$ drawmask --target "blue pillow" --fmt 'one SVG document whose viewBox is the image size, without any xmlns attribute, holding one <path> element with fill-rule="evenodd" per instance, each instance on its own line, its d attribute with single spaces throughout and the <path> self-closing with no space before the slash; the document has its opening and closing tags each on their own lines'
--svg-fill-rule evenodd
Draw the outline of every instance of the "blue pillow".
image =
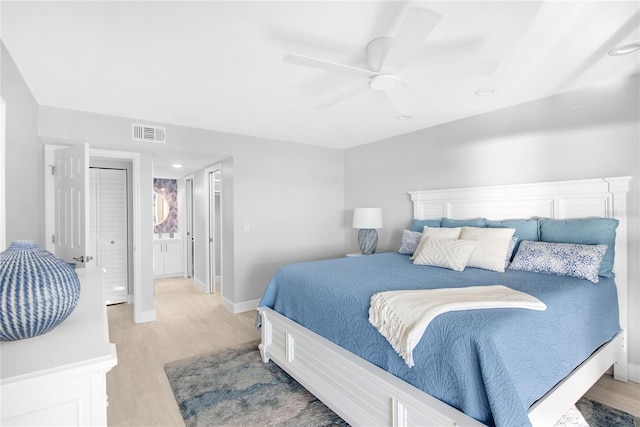
<svg viewBox="0 0 640 427">
<path fill-rule="evenodd" d="M 414 231 L 423 232 L 424 226 L 440 228 L 441 226 L 442 219 L 430 219 L 422 220 L 414 219 L 412 225 L 410 229 L 410 231 Z"/>
<path fill-rule="evenodd" d="M 607 245 L 607 250 L 600 265 L 598 274 L 603 277 L 614 277 L 613 268 L 615 253 L 615 243 L 616 231 L 619 221 L 613 218 L 584 218 L 582 219 L 568 219 L 564 220 L 544 219 L 539 219 L 540 241 L 544 242 L 565 243 L 588 244 L 593 245 L 602 244 Z"/>
<path fill-rule="evenodd" d="M 516 255 L 513 261 L 508 268 L 514 270 L 529 271 L 575 277 L 586 279 L 594 283 L 598 283 L 598 270 L 607 248 L 607 245 L 588 245 L 568 243 L 556 243 L 523 241 L 520 250 Z"/>
<path fill-rule="evenodd" d="M 514 253 L 516 253 L 520 245 L 521 241 L 525 240 L 532 241 L 539 241 L 538 220 L 534 219 L 509 219 L 507 220 L 486 220 L 486 228 L 513 228 L 516 230 L 514 234 L 518 239 L 518 240 L 514 249 Z"/>
<path fill-rule="evenodd" d="M 446 218 L 442 218 L 442 227 L 452 228 L 465 226 L 472 227 L 478 227 L 482 228 L 486 227 L 486 218 L 481 218 L 469 220 L 457 220 Z"/>
</svg>

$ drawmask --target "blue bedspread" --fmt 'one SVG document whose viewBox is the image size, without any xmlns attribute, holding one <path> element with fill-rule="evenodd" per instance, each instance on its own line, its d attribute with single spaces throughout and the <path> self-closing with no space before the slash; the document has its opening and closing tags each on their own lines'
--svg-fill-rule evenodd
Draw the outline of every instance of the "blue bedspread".
<svg viewBox="0 0 640 427">
<path fill-rule="evenodd" d="M 548 274 L 507 270 L 503 273 L 471 268 L 458 272 L 435 267 L 413 265 L 408 256 L 395 253 L 383 253 L 375 255 L 292 264 L 278 270 L 269 284 L 259 305 L 269 307 L 485 424 L 501 426 L 530 425 L 527 415 L 528 408 L 601 345 L 609 340 L 619 331 L 617 293 L 613 279 L 601 278 L 597 285 L 585 280 Z M 388 343 L 367 320 L 371 294 L 392 290 L 502 284 L 535 296 L 548 306 L 543 312 L 520 309 L 472 310 L 446 313 L 434 318 L 414 352 L 415 367 L 409 368 Z"/>
</svg>

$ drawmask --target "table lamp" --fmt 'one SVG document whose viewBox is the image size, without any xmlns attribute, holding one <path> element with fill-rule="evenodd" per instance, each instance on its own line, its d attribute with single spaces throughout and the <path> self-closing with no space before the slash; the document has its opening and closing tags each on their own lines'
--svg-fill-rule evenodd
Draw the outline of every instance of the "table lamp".
<svg viewBox="0 0 640 427">
<path fill-rule="evenodd" d="M 380 229 L 383 228 L 382 215 L 381 208 L 355 208 L 354 211 L 352 227 L 355 228 L 360 229 L 358 233 L 358 240 L 362 254 L 367 255 L 375 253 L 378 240 L 378 235 L 376 229 Z"/>
</svg>

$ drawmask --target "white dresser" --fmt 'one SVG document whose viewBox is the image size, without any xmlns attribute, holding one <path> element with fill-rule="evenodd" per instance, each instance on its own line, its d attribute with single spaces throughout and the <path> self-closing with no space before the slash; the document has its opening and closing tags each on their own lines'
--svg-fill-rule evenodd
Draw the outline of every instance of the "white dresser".
<svg viewBox="0 0 640 427">
<path fill-rule="evenodd" d="M 100 271 L 96 269 L 77 269 L 81 285 L 80 299 L 76 308 L 69 317 L 54 329 L 42 335 L 28 339 L 0 343 L 0 383 L 1 415 L 0 426 L 20 425 L 43 426 L 98 426 L 107 424 L 107 412 L 106 373 L 117 364 L 116 345 L 109 343 L 107 316 Z"/>
</svg>

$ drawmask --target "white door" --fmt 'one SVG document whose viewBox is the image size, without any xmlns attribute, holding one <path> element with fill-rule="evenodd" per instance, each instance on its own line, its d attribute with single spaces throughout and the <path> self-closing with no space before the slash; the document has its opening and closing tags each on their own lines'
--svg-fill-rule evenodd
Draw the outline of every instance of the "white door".
<svg viewBox="0 0 640 427">
<path fill-rule="evenodd" d="M 186 203 L 186 246 L 187 254 L 186 277 L 193 277 L 194 273 L 194 222 L 194 209 L 193 178 L 190 178 L 185 181 Z"/>
<path fill-rule="evenodd" d="M 215 205 L 215 172 L 209 172 L 208 199 L 209 197 L 209 224 L 208 229 L 209 261 L 208 259 L 209 270 L 208 279 L 209 277 L 208 289 L 208 293 L 214 293 L 216 290 L 215 282 L 216 272 L 216 266 L 215 261 L 216 257 L 215 252 L 216 252 L 215 241 L 215 220 L 216 216 Z"/>
<path fill-rule="evenodd" d="M 68 262 L 76 263 L 78 268 L 84 268 L 91 259 L 87 252 L 89 233 L 89 225 L 87 219 L 89 215 L 88 197 L 89 193 L 89 153 L 88 144 L 83 144 L 55 151 L 55 249 L 56 255 Z"/>
<path fill-rule="evenodd" d="M 128 283 L 129 279 L 128 264 L 128 208 L 127 185 L 127 171 L 122 169 L 101 169 L 91 168 L 90 181 L 92 190 L 91 217 L 91 232 L 93 243 L 91 247 L 95 250 L 95 258 L 97 266 L 104 269 L 103 282 L 104 291 L 107 305 L 126 302 L 128 298 Z"/>
</svg>

